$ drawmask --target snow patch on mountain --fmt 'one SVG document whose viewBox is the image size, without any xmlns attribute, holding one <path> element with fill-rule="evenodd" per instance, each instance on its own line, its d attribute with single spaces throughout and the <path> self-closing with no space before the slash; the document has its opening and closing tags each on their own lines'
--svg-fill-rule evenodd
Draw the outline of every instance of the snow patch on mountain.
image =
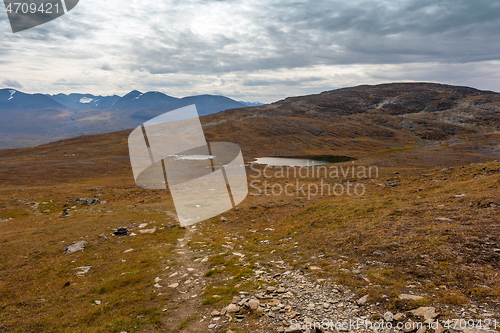
<svg viewBox="0 0 500 333">
<path fill-rule="evenodd" d="M 10 96 L 8 100 L 9 100 L 13 99 L 13 95 L 17 92 L 14 90 L 9 90 L 10 94 Z"/>
<path fill-rule="evenodd" d="M 84 97 L 80 99 L 80 103 L 86 104 L 92 102 L 93 100 L 92 98 Z"/>
</svg>

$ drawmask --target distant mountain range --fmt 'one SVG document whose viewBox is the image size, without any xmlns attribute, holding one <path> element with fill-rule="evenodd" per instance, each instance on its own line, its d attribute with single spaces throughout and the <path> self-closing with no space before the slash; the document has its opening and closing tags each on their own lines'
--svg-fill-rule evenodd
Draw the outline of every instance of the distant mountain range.
<svg viewBox="0 0 500 333">
<path fill-rule="evenodd" d="M 200 116 L 212 114 L 229 109 L 244 108 L 251 104 L 261 103 L 242 103 L 223 96 L 211 95 L 202 95 L 179 98 L 169 96 L 160 92 L 142 92 L 134 90 L 121 97 L 117 95 L 107 96 L 74 93 L 70 94 L 27 94 L 14 89 L 0 89 L 0 148 L 17 148 L 36 145 L 79 135 L 104 133 L 136 127 L 145 121 L 166 112 L 189 105 L 195 104 Z"/>
<path fill-rule="evenodd" d="M 81 94 L 73 93 L 68 95 L 60 93 L 56 95 L 47 95 L 59 103 L 69 108 L 74 109 L 80 110 L 87 109 L 104 109 L 112 107 L 120 98 L 120 97 L 116 95 L 110 96 L 96 96 L 89 94 Z"/>
<path fill-rule="evenodd" d="M 168 111 L 179 107 L 196 104 L 201 115 L 214 113 L 229 109 L 251 106 L 264 105 L 260 103 L 244 102 L 239 102 L 223 96 L 211 95 L 202 95 L 179 98 L 169 96 L 160 92 L 149 92 L 143 93 L 135 89 L 122 97 L 117 95 L 107 96 L 98 96 L 90 94 L 83 94 L 73 93 L 68 95 L 60 93 L 52 95 L 48 94 L 30 94 L 7 88 L 8 89 L 0 89 L 0 110 L 17 110 L 21 109 L 30 110 L 54 108 L 52 109 L 64 108 L 76 110 L 104 110 L 109 109 L 131 111 L 136 112 L 142 110 L 153 108 L 159 110 L 163 108 Z"/>
</svg>

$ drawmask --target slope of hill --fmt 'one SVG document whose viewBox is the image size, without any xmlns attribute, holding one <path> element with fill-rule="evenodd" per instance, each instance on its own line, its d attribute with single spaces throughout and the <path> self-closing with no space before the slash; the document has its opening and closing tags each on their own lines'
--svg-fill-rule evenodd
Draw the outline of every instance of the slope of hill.
<svg viewBox="0 0 500 333">
<path fill-rule="evenodd" d="M 0 110 L 31 110 L 35 109 L 40 110 L 51 108 L 56 109 L 61 108 L 65 107 L 51 98 L 42 94 L 28 94 L 18 91 L 14 89 L 0 89 Z"/>
<path fill-rule="evenodd" d="M 212 141 L 229 141 L 243 144 L 248 155 L 255 156 L 255 147 L 262 154 L 271 156 L 294 155 L 315 155 L 319 151 L 333 155 L 359 156 L 371 152 L 434 144 L 449 140 L 456 141 L 466 137 L 478 136 L 497 132 L 500 128 L 500 94 L 468 88 L 426 83 L 401 83 L 340 89 L 316 95 L 288 98 L 269 105 L 225 111 L 215 115 L 210 115 L 204 118 L 208 139 Z M 253 142 L 249 147 L 247 142 Z"/>
</svg>

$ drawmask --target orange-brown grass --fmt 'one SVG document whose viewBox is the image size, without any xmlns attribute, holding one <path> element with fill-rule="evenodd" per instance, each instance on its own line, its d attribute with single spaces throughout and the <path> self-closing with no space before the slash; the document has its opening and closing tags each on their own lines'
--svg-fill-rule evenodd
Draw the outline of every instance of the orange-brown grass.
<svg viewBox="0 0 500 333">
<path fill-rule="evenodd" d="M 371 296 L 370 302 L 380 302 L 385 308 L 404 309 L 417 305 L 442 304 L 458 306 L 472 300 L 484 302 L 494 306 L 499 296 L 499 254 L 492 249 L 500 248 L 498 208 L 489 206 L 492 202 L 498 205 L 499 163 L 470 166 L 470 162 L 493 160 L 465 144 L 408 149 L 409 145 L 400 142 L 393 151 L 338 165 L 378 165 L 381 173 L 374 179 L 347 179 L 367 186 L 364 196 L 312 196 L 310 200 L 302 195 L 251 195 L 237 208 L 222 214 L 228 221 L 221 221 L 220 216 L 201 223 L 189 244 L 196 255 L 209 257 L 203 298 L 193 317 L 188 316 L 172 326 L 188 329 L 198 322 L 196 315 L 210 308 L 219 309 L 241 290 L 257 290 L 264 282 L 251 280 L 255 270 L 276 270 L 276 261 L 283 261 L 295 269 L 310 273 L 309 267 L 313 265 L 323 268 L 310 277 L 332 280 Z M 182 304 L 170 299 L 171 293 L 168 289 L 157 290 L 153 288 L 155 277 L 162 276 L 162 285 L 169 285 L 164 268 L 174 265 L 173 245 L 186 231 L 178 227 L 160 229 L 162 225 L 172 224 L 174 208 L 168 191 L 151 191 L 139 189 L 134 183 L 127 156 L 126 132 L 107 135 L 81 137 L 40 147 L 0 152 L 0 219 L 14 218 L 0 225 L 0 326 L 15 332 L 117 332 L 162 331 L 172 311 L 182 308 Z M 124 238 L 110 237 L 112 229 L 122 226 L 133 228 L 144 222 L 157 227 L 156 233 Z M 419 304 L 407 304 L 398 300 L 399 293 L 410 291 L 425 297 Z M 63 247 L 81 239 L 89 243 L 83 252 L 64 254 Z M 89 199 L 98 194 L 109 203 L 87 206 L 70 202 L 82 197 Z M 293 183 L 295 179 L 254 177 L 256 173 L 249 169 L 249 181 L 256 179 L 282 185 Z M 75 267 L 93 266 L 84 277 L 76 277 Z M 322 180 L 316 176 L 300 180 L 304 184 L 316 184 Z M 445 171 L 428 165 L 455 165 L 455 169 Z M 322 152 L 319 145 L 310 149 L 311 156 Z M 62 210 L 68 207 L 71 217 L 61 218 Z M 396 181 L 396 187 L 377 186 Z M 480 146 L 487 140 L 483 138 L 474 143 Z M 243 260 L 232 252 L 245 253 Z M 255 188 L 249 188 L 250 194 L 256 194 Z M 94 305 L 94 300 L 100 300 L 102 305 Z M 453 197 L 463 193 L 466 197 Z"/>
<path fill-rule="evenodd" d="M 309 201 L 287 196 L 259 195 L 247 200 L 240 208 L 224 214 L 229 222 L 222 222 L 215 218 L 205 223 L 203 228 L 210 228 L 211 237 L 204 239 L 218 251 L 232 253 L 221 246 L 234 236 L 234 251 L 239 251 L 266 266 L 271 260 L 283 260 L 297 269 L 307 271 L 308 266 L 320 266 L 322 270 L 314 274 L 319 278 L 326 278 L 358 290 L 360 294 L 369 293 L 375 301 L 381 302 L 386 308 L 407 309 L 418 305 L 439 304 L 455 306 L 466 304 L 471 300 L 485 302 L 494 307 L 499 300 L 500 284 L 500 254 L 493 249 L 500 247 L 500 222 L 498 218 L 498 207 L 491 207 L 490 203 L 500 204 L 497 189 L 500 184 L 499 163 L 491 162 L 487 164 L 458 166 L 450 170 L 438 168 L 426 169 L 382 168 L 378 180 L 354 180 L 366 185 L 367 190 L 364 196 L 313 197 Z M 423 296 L 423 300 L 411 305 L 398 299 L 398 295 L 410 291 Z M 265 179 L 271 184 L 285 185 L 288 180 L 270 177 Z M 318 177 L 300 180 L 306 183 L 319 182 Z M 378 185 L 394 181 L 401 185 L 393 187 Z"/>
<path fill-rule="evenodd" d="M 162 309 L 169 300 L 170 292 L 163 290 L 161 294 L 153 288 L 155 277 L 162 276 L 165 268 L 174 257 L 172 249 L 178 238 L 184 234 L 184 229 L 178 227 L 170 228 L 160 228 L 174 221 L 164 211 L 172 208 L 162 204 L 163 211 L 155 207 L 154 199 L 150 204 L 141 204 L 142 200 L 152 197 L 156 200 L 162 193 L 129 188 L 122 186 L 109 186 L 117 183 L 118 179 L 100 179 L 99 184 L 103 191 L 91 191 L 95 184 L 67 184 L 63 187 L 24 188 L 24 192 L 14 192 L 9 188 L 3 188 L 1 218 L 13 217 L 14 219 L 0 224 L 0 269 L 2 273 L 0 280 L 0 325 L 14 332 L 115 332 L 120 331 L 135 332 L 140 329 L 161 330 Z M 140 234 L 134 237 L 121 237 L 111 236 L 112 229 L 125 225 L 132 229 L 145 222 L 149 223 L 148 228 L 157 227 L 155 234 Z M 107 200 L 107 204 L 89 206 L 67 202 L 82 197 L 90 198 L 102 192 L 101 200 Z M 88 242 L 85 250 L 69 254 L 63 252 L 64 247 L 80 240 Z M 76 267 L 93 266 L 83 277 L 76 276 Z M 70 209 L 70 217 L 60 218 L 62 210 L 77 205 L 76 209 Z M 49 202 L 35 208 L 25 203 Z M 94 304 L 96 300 L 101 301 L 100 305 Z M 125 254 L 126 249 L 135 249 Z"/>
</svg>

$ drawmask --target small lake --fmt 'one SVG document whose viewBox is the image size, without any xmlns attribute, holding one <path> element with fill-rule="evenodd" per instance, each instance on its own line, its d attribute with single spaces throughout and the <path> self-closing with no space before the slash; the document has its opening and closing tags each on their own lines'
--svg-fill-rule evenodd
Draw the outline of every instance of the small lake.
<svg viewBox="0 0 500 333">
<path fill-rule="evenodd" d="M 301 158 L 295 157 L 267 157 L 257 158 L 253 163 L 270 165 L 271 166 L 288 166 L 292 167 L 297 166 L 313 166 L 344 162 L 353 160 L 355 159 L 350 157 L 344 156 L 316 156 L 312 157 L 305 157 Z"/>
<path fill-rule="evenodd" d="M 181 160 L 200 161 L 207 160 L 215 158 L 215 156 L 209 155 L 169 155 L 175 158 L 173 159 L 176 160 Z"/>
<path fill-rule="evenodd" d="M 318 160 L 310 159 L 289 158 L 271 157 L 265 157 L 261 158 L 257 158 L 254 163 L 271 165 L 272 166 L 311 166 L 329 164 L 330 162 Z"/>
</svg>

